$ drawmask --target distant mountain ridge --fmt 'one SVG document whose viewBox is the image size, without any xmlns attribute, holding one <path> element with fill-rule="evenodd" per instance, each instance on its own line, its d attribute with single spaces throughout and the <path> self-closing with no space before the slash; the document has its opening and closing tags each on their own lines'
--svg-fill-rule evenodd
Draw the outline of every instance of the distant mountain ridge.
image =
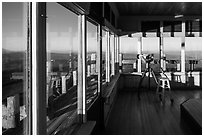
<svg viewBox="0 0 204 137">
<path fill-rule="evenodd" d="M 12 51 L 2 48 L 2 54 L 5 54 L 13 52 Z"/>
<path fill-rule="evenodd" d="M 2 48 L 2 54 L 17 53 L 25 53 L 25 50 L 19 51 L 7 50 L 9 49 Z"/>
</svg>

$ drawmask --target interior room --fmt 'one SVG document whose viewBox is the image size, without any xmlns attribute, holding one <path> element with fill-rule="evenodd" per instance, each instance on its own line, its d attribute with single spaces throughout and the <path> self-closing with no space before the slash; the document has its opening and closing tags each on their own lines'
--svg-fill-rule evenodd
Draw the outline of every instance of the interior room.
<svg viewBox="0 0 204 137">
<path fill-rule="evenodd" d="M 96 2 L 2 2 L 2 127 L 2 135 L 8 135 L 202 135 L 202 2 L 105 2 L 100 1 Z"/>
</svg>

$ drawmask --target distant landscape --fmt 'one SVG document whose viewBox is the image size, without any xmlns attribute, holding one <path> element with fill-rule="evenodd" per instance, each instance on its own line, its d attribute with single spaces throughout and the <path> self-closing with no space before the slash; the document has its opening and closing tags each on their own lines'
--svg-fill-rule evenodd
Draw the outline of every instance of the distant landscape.
<svg viewBox="0 0 204 137">
<path fill-rule="evenodd" d="M 202 69 L 202 51 L 187 51 L 185 52 L 186 62 L 186 71 L 189 71 L 190 66 L 189 63 L 188 59 L 189 60 L 197 60 L 198 62 L 198 64 L 195 64 L 195 71 L 201 71 Z M 179 63 L 180 63 L 181 57 L 181 52 L 179 51 L 177 52 L 166 52 L 164 53 L 166 57 L 166 60 L 170 63 L 167 63 L 167 70 L 170 71 L 176 71 L 176 64 L 171 64 L 171 60 L 174 60 L 178 62 Z M 123 60 L 137 60 L 137 54 L 129 53 L 123 53 Z M 154 60 L 158 62 L 159 58 L 159 54 L 154 52 L 150 54 L 154 54 Z M 158 70 L 158 64 L 152 64 L 151 67 L 156 70 Z M 145 70 L 145 65 L 143 62 L 142 69 L 143 70 Z M 143 53 L 148 53 L 144 51 Z M 128 66 L 131 67 L 133 66 Z M 131 68 L 126 68 L 129 69 Z"/>
<path fill-rule="evenodd" d="M 12 75 L 13 72 L 23 72 L 24 68 L 23 69 L 24 64 L 25 54 L 24 52 L 15 52 L 3 49 L 2 50 L 2 84 L 3 86 L 8 84 L 13 81 L 10 80 L 10 79 Z"/>
<path fill-rule="evenodd" d="M 195 55 L 196 55 L 196 59 L 199 60 L 203 59 L 202 58 L 202 51 L 187 51 L 185 52 L 186 56 L 186 60 L 193 59 L 195 59 Z M 167 51 L 169 52 L 164 52 L 165 56 L 166 56 L 167 60 L 180 60 L 181 56 L 180 58 L 181 54 L 180 56 L 181 52 L 179 51 L 174 52 L 176 51 Z M 136 59 L 137 53 L 122 53 L 123 55 L 123 59 Z M 159 58 L 159 53 L 158 53 L 153 52 L 149 54 L 154 54 L 154 58 L 157 59 Z M 149 52 L 143 51 L 144 55 L 145 54 Z"/>
</svg>

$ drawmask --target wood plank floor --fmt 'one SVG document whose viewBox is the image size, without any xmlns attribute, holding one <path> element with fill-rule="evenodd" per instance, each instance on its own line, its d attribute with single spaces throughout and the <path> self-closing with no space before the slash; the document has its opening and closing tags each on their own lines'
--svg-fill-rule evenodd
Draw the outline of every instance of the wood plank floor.
<svg viewBox="0 0 204 137">
<path fill-rule="evenodd" d="M 155 95 L 155 91 L 149 91 L 146 89 L 142 89 L 140 102 L 137 97 L 137 92 L 133 89 L 126 89 L 121 91 L 120 91 L 114 107 L 113 107 L 108 123 L 107 127 L 103 133 L 103 134 L 116 135 L 170 135 L 193 134 L 188 125 L 184 124 L 180 121 L 180 104 L 184 101 L 190 98 L 202 98 L 201 90 L 193 90 L 189 91 L 185 90 L 176 90 L 172 91 L 174 99 L 174 103 L 173 106 L 168 98 L 165 104 L 161 103 Z"/>
</svg>

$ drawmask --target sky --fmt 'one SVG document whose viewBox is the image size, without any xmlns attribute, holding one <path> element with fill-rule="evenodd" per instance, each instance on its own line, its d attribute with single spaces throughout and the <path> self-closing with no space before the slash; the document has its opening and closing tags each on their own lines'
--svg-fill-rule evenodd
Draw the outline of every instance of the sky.
<svg viewBox="0 0 204 137">
<path fill-rule="evenodd" d="M 78 36 L 78 16 L 74 13 L 70 11 L 56 3 L 48 3 L 47 6 L 47 14 L 48 18 L 47 22 L 49 27 L 48 32 L 48 50 L 50 51 L 67 52 L 71 51 L 76 52 L 78 51 L 78 41 L 79 43 Z M 87 21 L 87 50 L 88 52 L 95 51 L 96 51 L 97 41 L 97 27 L 91 23 Z"/>
<path fill-rule="evenodd" d="M 48 51 L 67 52 L 71 50 L 75 52 L 78 50 L 78 16 L 74 13 L 68 10 L 60 5 L 56 3 L 50 2 L 52 3 L 47 3 L 47 49 Z M 3 3 L 2 10 L 2 40 L 3 48 L 8 50 L 15 51 L 19 51 L 26 50 L 26 27 L 27 29 L 26 22 L 26 9 L 23 5 L 25 4 L 17 2 L 19 3 Z M 87 48 L 88 51 L 96 51 L 97 35 L 97 27 L 92 24 L 88 22 L 87 25 L 87 44 L 89 45 Z"/>
<path fill-rule="evenodd" d="M 120 46 L 121 48 L 121 52 L 124 53 L 132 53 L 137 52 L 138 40 L 139 39 L 135 37 L 131 38 L 127 37 L 127 36 L 120 37 L 120 39 L 121 44 Z M 142 40 L 142 47 L 143 53 L 159 52 L 159 38 L 157 37 L 143 37 Z M 164 40 L 164 52 L 171 52 L 180 51 L 181 49 L 181 38 L 179 37 L 165 37 Z M 188 51 L 202 51 L 202 37 L 186 37 L 185 40 L 185 50 Z"/>
<path fill-rule="evenodd" d="M 26 12 L 23 12 L 25 8 L 24 7 L 22 3 L 8 3 L 4 2 L 3 4 L 2 2 L 2 40 L 3 48 L 10 50 L 18 51 L 25 50 L 26 48 L 26 39 L 25 35 L 26 30 L 25 23 Z"/>
</svg>

